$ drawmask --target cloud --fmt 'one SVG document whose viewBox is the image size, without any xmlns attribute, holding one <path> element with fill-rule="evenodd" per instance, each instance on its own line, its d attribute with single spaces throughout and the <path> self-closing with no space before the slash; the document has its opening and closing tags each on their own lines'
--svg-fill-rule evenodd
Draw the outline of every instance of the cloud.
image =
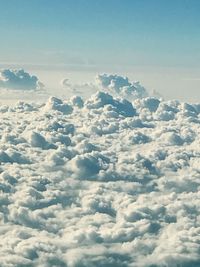
<svg viewBox="0 0 200 267">
<path fill-rule="evenodd" d="M 177 101 L 166 101 L 152 97 L 136 98 L 132 102 L 104 89 L 83 100 L 79 95 L 65 100 L 53 97 L 42 104 L 20 102 L 13 106 L 0 107 L 1 118 L 0 137 L 0 226 L 1 266 L 70 266 L 138 266 L 142 267 L 153 266 L 199 266 L 200 198 L 199 199 L 200 179 L 199 155 L 200 113 L 199 103 L 194 105 Z M 119 89 L 129 82 L 124 77 L 118 84 Z"/>
<path fill-rule="evenodd" d="M 65 78 L 66 79 L 62 79 L 60 82 L 61 85 L 65 87 L 70 87 L 71 86 L 71 82 L 70 84 L 69 79 Z"/>
<path fill-rule="evenodd" d="M 8 89 L 25 90 L 34 90 L 43 88 L 44 86 L 38 79 L 36 76 L 32 76 L 28 73 L 23 70 L 24 69 L 14 70 L 8 69 L 4 69 L 0 71 L 0 87 Z"/>
<path fill-rule="evenodd" d="M 130 82 L 128 78 L 117 75 L 103 74 L 96 76 L 96 83 L 101 87 L 112 92 L 113 93 L 115 93 L 125 98 L 130 99 L 134 99 L 139 98 L 146 97 L 148 96 L 148 92 L 146 90 L 143 86 L 141 86 L 139 82 Z"/>
<path fill-rule="evenodd" d="M 93 83 L 76 83 L 74 84 L 70 82 L 70 79 L 66 78 L 65 78 L 60 81 L 61 86 L 65 89 L 67 89 L 67 93 L 69 94 L 69 93 L 74 96 L 74 95 L 78 95 L 83 97 L 86 98 L 93 94 L 97 91 L 98 91 L 98 87 Z"/>
<path fill-rule="evenodd" d="M 106 106 L 109 106 L 109 110 L 125 116 L 126 117 L 131 117 L 135 115 L 137 113 L 130 102 L 124 99 L 114 99 L 110 94 L 102 92 L 98 92 L 90 98 L 86 103 L 87 108 L 90 109 L 97 109 L 102 108 Z"/>
<path fill-rule="evenodd" d="M 71 114 L 73 110 L 72 106 L 68 104 L 63 102 L 62 100 L 55 97 L 50 97 L 44 108 L 46 109 L 44 110 L 56 110 L 63 113 L 64 114 Z"/>
<path fill-rule="evenodd" d="M 138 82 L 130 82 L 128 78 L 122 76 L 110 74 L 100 74 L 95 77 L 95 81 L 94 83 L 72 84 L 68 78 L 65 78 L 60 81 L 61 85 L 69 91 L 71 91 L 75 94 L 82 94 L 88 97 L 90 95 L 96 92 L 97 91 L 102 91 L 106 92 L 115 96 L 121 97 L 130 101 L 134 100 L 135 99 L 147 97 L 150 93 Z M 157 92 L 152 92 L 153 97 L 154 96 L 158 96 Z"/>
</svg>

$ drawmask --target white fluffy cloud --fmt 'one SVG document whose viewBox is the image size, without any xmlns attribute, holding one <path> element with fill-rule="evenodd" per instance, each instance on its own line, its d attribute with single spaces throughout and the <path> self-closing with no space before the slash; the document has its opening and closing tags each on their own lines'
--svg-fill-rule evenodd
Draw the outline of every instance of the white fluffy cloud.
<svg viewBox="0 0 200 267">
<path fill-rule="evenodd" d="M 84 101 L 80 96 L 65 100 L 52 97 L 43 105 L 20 103 L 13 107 L 0 107 L 1 117 L 0 142 L 0 258 L 2 267 L 39 266 L 77 267 L 112 266 L 175 266 L 200 266 L 199 246 L 200 220 L 200 175 L 199 158 L 200 112 L 199 105 L 191 105 L 177 101 L 162 101 L 152 97 L 137 99 L 132 102 L 111 95 L 107 92 L 99 92 Z M 128 80 L 122 79 L 121 84 Z"/>
<path fill-rule="evenodd" d="M 40 82 L 36 76 L 32 76 L 28 73 L 26 72 L 22 69 L 18 70 L 4 69 L 0 71 L 0 87 L 8 89 L 27 90 L 33 90 L 42 88 L 44 85 Z"/>
<path fill-rule="evenodd" d="M 138 82 L 132 82 L 126 77 L 110 74 L 100 74 L 95 77 L 95 83 L 73 84 L 71 84 L 69 79 L 68 78 L 61 80 L 61 85 L 76 94 L 82 94 L 87 96 L 92 94 L 99 90 L 107 92 L 115 96 L 119 96 L 128 100 L 133 100 L 135 99 L 147 97 L 150 93 Z"/>
<path fill-rule="evenodd" d="M 141 86 L 139 82 L 130 82 L 128 78 L 127 77 L 123 77 L 118 75 L 103 74 L 101 75 L 97 75 L 96 80 L 97 84 L 101 87 L 105 89 L 111 91 L 109 92 L 114 93 L 121 96 L 125 98 L 132 99 L 132 100 L 138 98 L 146 97 L 148 96 L 148 92 L 146 90 L 143 86 Z"/>
</svg>

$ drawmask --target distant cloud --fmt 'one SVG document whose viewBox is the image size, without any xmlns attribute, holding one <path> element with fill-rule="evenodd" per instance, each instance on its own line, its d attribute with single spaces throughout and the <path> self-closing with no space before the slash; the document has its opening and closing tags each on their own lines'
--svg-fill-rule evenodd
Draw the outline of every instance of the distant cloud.
<svg viewBox="0 0 200 267">
<path fill-rule="evenodd" d="M 65 78 L 61 80 L 60 83 L 63 87 L 70 87 L 71 85 L 68 78 Z"/>
<path fill-rule="evenodd" d="M 65 78 L 60 81 L 61 85 L 69 90 L 73 91 L 75 93 L 81 93 L 88 91 L 92 92 L 90 93 L 95 93 L 95 92 L 103 89 L 105 91 L 115 96 L 121 97 L 130 100 L 147 97 L 149 94 L 147 90 L 138 82 L 130 82 L 128 78 L 122 76 L 110 74 L 100 74 L 95 77 L 95 83 L 75 84 L 71 84 L 69 79 Z M 153 95 L 157 96 L 154 91 Z"/>
<path fill-rule="evenodd" d="M 80 95 L 85 97 L 85 96 L 89 97 L 92 94 L 98 91 L 98 86 L 96 84 L 92 83 L 86 83 L 74 84 L 70 82 L 70 79 L 66 78 L 65 78 L 61 80 L 60 83 L 63 88 L 67 89 L 68 92 L 72 93 L 72 95 Z"/>
<path fill-rule="evenodd" d="M 0 71 L 0 87 L 3 88 L 9 89 L 26 90 L 34 90 L 43 88 L 44 86 L 39 80 L 37 76 L 31 75 L 27 72 L 26 72 L 22 69 L 16 70 L 8 69 L 4 69 Z"/>
<path fill-rule="evenodd" d="M 130 82 L 128 78 L 123 76 L 106 74 L 101 74 L 103 75 L 97 75 L 96 80 L 97 84 L 103 88 L 108 90 L 130 100 L 130 98 L 133 99 L 145 97 L 149 96 L 148 95 L 148 93 L 146 89 L 138 82 Z"/>
</svg>

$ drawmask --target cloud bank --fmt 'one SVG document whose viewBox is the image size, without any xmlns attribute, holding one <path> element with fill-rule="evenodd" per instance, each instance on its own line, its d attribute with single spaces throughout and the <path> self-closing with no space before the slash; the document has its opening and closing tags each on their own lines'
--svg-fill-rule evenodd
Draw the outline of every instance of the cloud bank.
<svg viewBox="0 0 200 267">
<path fill-rule="evenodd" d="M 2 267 L 39 266 L 77 267 L 138 266 L 145 267 L 160 266 L 171 266 L 196 267 L 200 265 L 199 243 L 200 229 L 200 169 L 199 164 L 200 104 L 192 105 L 175 101 L 162 101 L 154 97 L 138 98 L 131 102 L 105 92 L 98 92 L 84 101 L 80 96 L 65 100 L 52 97 L 42 105 L 20 102 L 13 107 L 0 106 L 1 119 L 0 160 L 0 256 Z M 122 79 L 119 88 L 123 87 L 127 80 Z"/>
<path fill-rule="evenodd" d="M 0 71 L 0 87 L 3 88 L 9 89 L 24 90 L 34 90 L 43 88 L 44 86 L 39 80 L 36 76 L 32 76 L 28 73 L 26 72 L 22 69 L 18 70 L 4 69 Z"/>
</svg>

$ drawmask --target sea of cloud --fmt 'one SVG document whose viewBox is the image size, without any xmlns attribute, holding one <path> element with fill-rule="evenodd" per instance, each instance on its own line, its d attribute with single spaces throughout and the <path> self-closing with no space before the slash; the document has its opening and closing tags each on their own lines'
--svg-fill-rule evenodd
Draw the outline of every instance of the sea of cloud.
<svg viewBox="0 0 200 267">
<path fill-rule="evenodd" d="M 97 81 L 104 90 L 97 92 L 86 100 L 77 95 L 69 99 L 50 98 L 43 104 L 20 102 L 11 107 L 4 105 L 0 106 L 0 231 L 0 266 L 7 267 L 37 266 L 44 267 L 124 267 L 128 266 L 149 267 L 162 266 L 179 267 L 200 267 L 200 113 L 200 104 L 190 104 L 177 101 L 166 101 L 148 95 L 147 91 L 138 83 L 133 83 L 120 76 L 104 74 L 97 76 Z"/>
</svg>

